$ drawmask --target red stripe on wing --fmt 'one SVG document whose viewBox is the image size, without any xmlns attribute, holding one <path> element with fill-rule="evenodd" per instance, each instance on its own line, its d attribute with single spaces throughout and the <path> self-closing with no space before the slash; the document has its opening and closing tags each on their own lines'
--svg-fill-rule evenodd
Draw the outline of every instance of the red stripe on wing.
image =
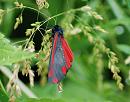
<svg viewBox="0 0 130 102">
<path fill-rule="evenodd" d="M 53 69 L 51 67 L 48 74 L 48 77 L 52 77 L 54 73 Z"/>
<path fill-rule="evenodd" d="M 67 67 L 68 68 L 70 68 L 72 64 L 71 63 L 73 60 L 73 54 L 66 40 L 62 37 L 61 38 L 62 47 L 65 59 Z"/>
<path fill-rule="evenodd" d="M 71 67 L 71 63 L 69 58 L 65 49 L 63 47 L 63 51 L 65 59 L 67 66 L 67 68 L 70 68 Z"/>
<path fill-rule="evenodd" d="M 64 38 L 61 38 L 62 46 L 64 50 L 65 50 L 68 57 L 71 63 L 73 60 L 73 53 L 70 48 L 67 42 Z"/>
<path fill-rule="evenodd" d="M 52 51 L 52 60 L 51 64 L 54 64 L 54 55 L 56 50 L 56 46 L 58 38 L 58 34 L 56 33 L 54 37 L 54 39 Z"/>
</svg>

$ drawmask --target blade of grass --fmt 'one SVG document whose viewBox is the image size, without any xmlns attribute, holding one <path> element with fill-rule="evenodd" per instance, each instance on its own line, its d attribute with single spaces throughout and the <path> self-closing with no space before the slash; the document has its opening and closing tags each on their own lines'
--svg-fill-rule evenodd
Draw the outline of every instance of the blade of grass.
<svg viewBox="0 0 130 102">
<path fill-rule="evenodd" d="M 128 18 L 125 13 L 124 11 L 123 13 L 123 11 L 115 0 L 107 0 L 107 1 L 111 8 L 113 12 L 116 17 L 116 18 L 121 20 L 122 19 Z M 126 28 L 130 31 L 130 28 L 128 24 L 125 24 Z"/>
</svg>

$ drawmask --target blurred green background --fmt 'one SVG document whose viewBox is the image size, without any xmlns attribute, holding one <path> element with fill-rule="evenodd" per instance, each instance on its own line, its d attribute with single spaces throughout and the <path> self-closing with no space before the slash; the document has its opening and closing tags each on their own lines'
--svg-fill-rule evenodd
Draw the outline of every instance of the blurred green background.
<svg viewBox="0 0 130 102">
<path fill-rule="evenodd" d="M 125 64 L 125 60 L 130 54 L 130 0 L 47 0 L 49 4 L 49 8 L 39 10 L 47 16 L 52 16 L 68 10 L 73 9 L 79 8 L 83 6 L 88 5 L 95 11 L 102 16 L 104 20 L 99 22 L 90 17 L 86 14 L 78 12 L 70 15 L 65 14 L 61 16 L 55 18 L 57 24 L 63 26 L 65 32 L 70 29 L 71 29 L 71 24 L 69 28 L 66 28 L 66 25 L 71 23 L 74 27 L 78 25 L 87 24 L 91 26 L 95 25 L 99 25 L 109 33 L 105 34 L 99 32 L 95 32 L 97 37 L 105 40 L 105 45 L 117 54 L 119 61 L 118 65 L 120 69 L 120 74 L 122 78 L 122 83 L 124 84 L 124 88 L 122 91 L 117 87 L 116 82 L 112 77 L 112 74 L 107 65 L 108 59 L 104 54 L 101 59 L 96 59 L 93 54 L 93 46 L 88 40 L 88 39 L 82 32 L 74 35 L 70 34 L 66 35 L 65 36 L 72 49 L 74 53 L 74 61 L 71 70 L 67 74 L 66 78 L 63 81 L 63 92 L 58 94 L 56 85 L 45 84 L 41 84 L 42 76 L 35 78 L 35 86 L 31 90 L 41 99 L 37 100 L 28 99 L 26 95 L 24 95 L 18 98 L 19 102 L 60 102 L 130 102 L 130 90 L 129 85 L 130 85 L 128 77 L 129 75 L 130 66 Z M 26 38 L 25 33 L 26 29 L 31 28 L 30 24 L 37 21 L 37 12 L 26 8 L 23 12 L 23 23 L 15 30 L 13 29 L 15 22 L 15 18 L 19 15 L 21 10 L 15 10 L 5 15 L 2 22 L 0 26 L 0 32 L 4 34 L 7 38 L 14 42 L 22 40 Z M 13 8 L 14 4 L 12 3 L 16 0 L 0 0 L 0 9 L 6 9 Z M 37 6 L 35 0 L 17 0 L 27 6 L 37 9 Z M 35 38 L 37 40 L 35 41 L 36 45 L 36 50 L 39 50 L 39 46 L 41 42 L 40 38 L 41 36 L 38 32 Z M 0 72 L 0 79 L 5 87 L 8 81 L 6 77 Z M 53 20 L 51 20 L 42 27 L 44 28 L 52 28 L 55 23 Z M 20 77 L 23 82 L 28 85 L 29 83 L 28 78 L 23 77 L 20 73 Z M 42 21 L 46 19 L 43 15 L 39 15 L 39 21 Z M 81 21 L 79 24 L 75 15 L 80 17 Z M 36 66 L 32 66 L 33 70 L 36 71 Z M 4 96 L 0 98 L 0 100 L 5 97 Z M 100 65 L 97 64 L 100 63 Z"/>
</svg>

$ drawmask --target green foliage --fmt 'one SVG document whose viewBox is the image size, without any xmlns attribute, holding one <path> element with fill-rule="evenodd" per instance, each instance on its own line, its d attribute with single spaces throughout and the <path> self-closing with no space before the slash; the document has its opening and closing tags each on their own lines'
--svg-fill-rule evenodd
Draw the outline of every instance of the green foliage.
<svg viewBox="0 0 130 102">
<path fill-rule="evenodd" d="M 118 44 L 117 47 L 119 50 L 126 54 L 130 55 L 130 46 L 128 45 L 122 44 Z"/>
<path fill-rule="evenodd" d="M 5 35 L 8 36 L 12 34 L 11 29 L 13 29 L 12 25 L 14 25 L 17 31 L 20 28 L 24 28 L 26 29 L 25 33 L 28 38 L 27 38 L 24 50 L 29 48 L 33 52 L 35 44 L 33 41 L 34 36 L 39 32 L 42 35 L 44 34 L 40 28 L 46 24 L 44 28 L 48 29 L 45 32 L 46 35 L 42 36 L 41 51 L 37 51 L 37 60 L 31 59 L 34 64 L 38 66 L 37 74 L 41 75 L 40 86 L 38 82 L 31 90 L 40 98 L 36 99 L 29 99 L 24 96 L 17 98 L 17 102 L 66 102 L 129 102 L 130 92 L 130 87 L 126 84 L 124 80 L 127 79 L 129 67 L 124 64 L 124 61 L 127 55 L 130 55 L 130 27 L 130 23 L 129 14 L 130 16 L 129 7 L 130 1 L 128 0 L 79 0 L 37 0 L 37 2 L 33 2 L 32 0 L 18 0 L 19 2 L 15 2 L 15 7 L 18 9 L 12 10 L 5 15 L 0 15 L 0 20 L 2 20 L 1 27 L 1 32 L 6 33 Z M 65 37 L 68 41 L 74 53 L 74 61 L 71 70 L 67 74 L 66 78 L 63 81 L 63 93 L 58 93 L 56 85 L 46 84 L 48 57 L 50 53 L 51 44 L 50 37 L 50 27 L 55 24 L 60 24 L 64 29 L 64 33 Z M 0 33 L 0 65 L 8 65 L 34 57 L 34 54 L 24 51 L 19 48 L 14 47 L 14 45 Z M 39 18 L 42 17 L 42 21 L 37 19 L 31 24 L 26 25 L 31 25 L 30 28 L 26 28 L 26 26 L 17 26 L 20 24 L 33 18 L 28 18 L 24 17 L 24 12 L 22 12 L 28 10 L 37 12 L 35 13 L 31 15 L 36 16 L 37 13 Z M 31 67 L 29 59 L 29 63 L 24 63 L 24 70 L 27 75 L 30 69 L 30 75 L 34 76 Z M 11 0 L 3 1 L 4 3 L 10 7 L 14 6 L 12 3 L 16 0 L 9 1 Z M 16 16 L 16 23 L 14 24 L 15 18 L 12 17 L 17 14 L 13 11 L 20 9 L 20 15 Z M 118 87 L 123 88 L 122 82 L 123 82 L 125 89 L 121 91 L 117 88 L 115 81 L 112 80 L 113 77 L 116 80 Z M 40 41 L 38 38 L 36 43 Z M 108 71 L 108 66 L 111 72 Z M 5 26 L 9 24 L 11 26 Z M 2 10 L 6 8 L 5 6 Z M 121 80 L 123 77 L 123 81 Z M 8 97 L 4 99 L 8 99 Z M 121 75 L 122 77 L 118 76 Z M 1 90 L 0 93 L 1 96 Z"/>
<path fill-rule="evenodd" d="M 32 58 L 34 55 L 33 53 L 28 53 L 30 52 L 23 51 L 19 48 L 17 48 L 17 47 L 12 45 L 9 40 L 5 38 L 3 34 L 0 33 L 0 65 L 10 65 L 17 62 L 22 61 L 26 59 Z"/>
<path fill-rule="evenodd" d="M 7 94 L 1 81 L 0 79 L 0 102 L 6 102 L 10 99 L 9 98 Z"/>
<path fill-rule="evenodd" d="M 29 98 L 31 99 L 27 98 L 23 99 L 19 98 L 21 99 L 17 99 L 16 102 L 66 102 L 61 99 L 52 99 L 48 98 L 38 99 L 33 99 Z"/>
</svg>

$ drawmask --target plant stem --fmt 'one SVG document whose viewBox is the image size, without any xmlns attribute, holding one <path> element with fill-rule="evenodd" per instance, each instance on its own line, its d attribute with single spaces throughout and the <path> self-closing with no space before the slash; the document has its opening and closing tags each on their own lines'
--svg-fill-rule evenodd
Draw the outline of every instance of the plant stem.
<svg viewBox="0 0 130 102">
<path fill-rule="evenodd" d="M 14 41 L 13 45 L 20 43 L 26 42 L 28 40 L 23 40 L 15 42 Z"/>
<path fill-rule="evenodd" d="M 33 10 L 40 13 L 41 14 L 46 17 L 49 17 L 40 11 L 34 8 L 26 6 L 23 6 L 23 8 L 27 8 L 28 9 Z"/>
<path fill-rule="evenodd" d="M 13 82 L 16 83 L 17 83 L 23 92 L 30 98 L 38 98 L 28 87 L 20 80 L 18 79 Z M 4 74 L 10 79 L 11 78 L 13 74 L 12 73 L 9 69 L 9 68 L 2 66 L 0 66 L 0 71 Z"/>
<path fill-rule="evenodd" d="M 39 26 L 41 26 L 50 20 L 62 15 L 72 13 L 70 12 L 80 11 L 80 8 L 76 8 L 78 9 L 73 9 L 63 12 L 60 13 L 51 17 L 50 17 L 46 20 Z"/>
</svg>

